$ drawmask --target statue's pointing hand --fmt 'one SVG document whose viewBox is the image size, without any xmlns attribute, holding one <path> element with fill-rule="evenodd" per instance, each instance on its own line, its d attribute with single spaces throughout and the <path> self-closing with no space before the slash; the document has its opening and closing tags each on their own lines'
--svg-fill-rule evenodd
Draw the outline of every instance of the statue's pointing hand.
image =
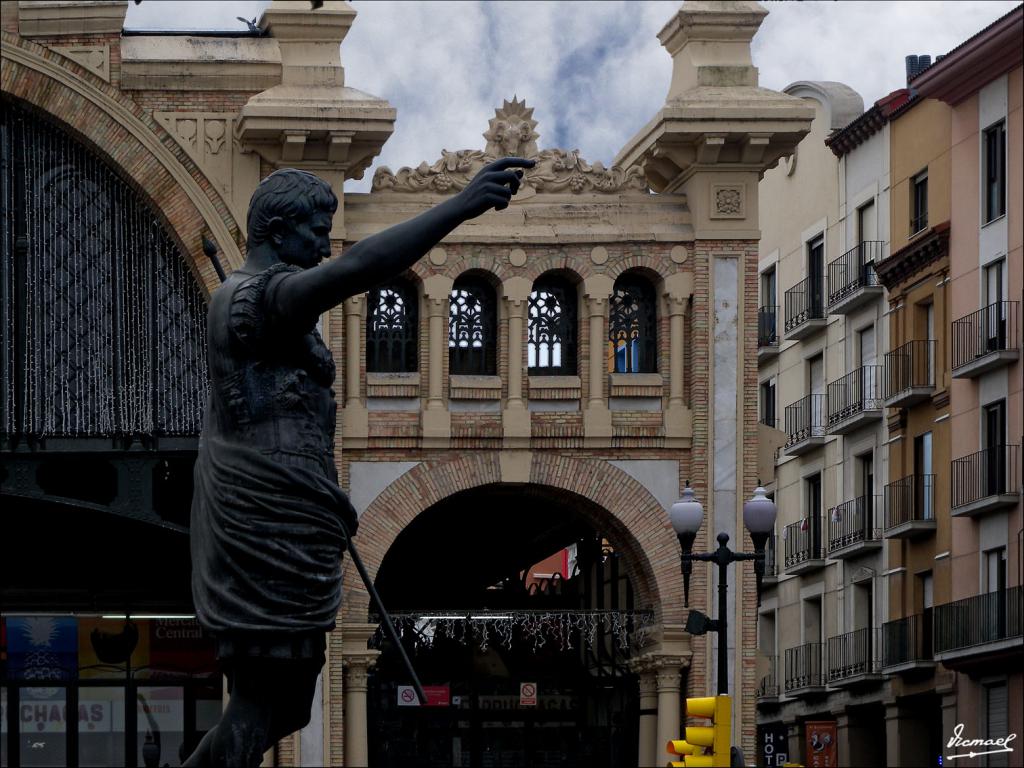
<svg viewBox="0 0 1024 768">
<path fill-rule="evenodd" d="M 536 161 L 514 157 L 505 157 L 489 164 L 480 170 L 472 180 L 459 194 L 463 201 L 464 216 L 466 220 L 474 218 L 491 209 L 500 210 L 507 208 L 512 197 L 518 190 L 523 174 L 520 168 L 532 168 Z"/>
</svg>

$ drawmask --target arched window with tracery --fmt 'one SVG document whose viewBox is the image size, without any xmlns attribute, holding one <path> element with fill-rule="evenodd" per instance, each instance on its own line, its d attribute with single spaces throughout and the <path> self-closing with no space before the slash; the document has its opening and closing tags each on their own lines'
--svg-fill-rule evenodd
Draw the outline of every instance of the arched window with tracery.
<svg viewBox="0 0 1024 768">
<path fill-rule="evenodd" d="M 449 373 L 457 375 L 497 375 L 496 314 L 496 300 L 494 288 L 480 276 L 463 276 L 455 281 L 451 294 L 449 332 Z"/>
<path fill-rule="evenodd" d="M 387 373 L 414 372 L 418 370 L 418 300 L 416 291 L 411 281 L 400 279 L 369 291 L 368 297 L 366 344 L 366 367 L 368 372 Z"/>
<path fill-rule="evenodd" d="M 575 287 L 566 279 L 556 276 L 544 276 L 535 283 L 529 298 L 528 313 L 528 371 L 530 375 L 577 375 L 577 304 Z"/>
<path fill-rule="evenodd" d="M 640 275 L 627 272 L 616 280 L 609 308 L 609 329 L 608 368 L 611 373 L 652 373 L 657 371 L 657 325 L 655 293 L 652 285 Z"/>
</svg>

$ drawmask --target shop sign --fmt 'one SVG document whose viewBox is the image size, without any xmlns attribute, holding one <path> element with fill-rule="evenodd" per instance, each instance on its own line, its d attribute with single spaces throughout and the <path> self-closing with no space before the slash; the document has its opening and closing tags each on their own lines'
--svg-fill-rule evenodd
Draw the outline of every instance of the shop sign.
<svg viewBox="0 0 1024 768">
<path fill-rule="evenodd" d="M 36 733 L 65 733 L 67 722 L 67 707 L 61 690 L 59 699 L 20 701 L 18 708 L 19 732 L 26 735 Z M 110 701 L 82 702 L 78 707 L 79 733 L 108 732 L 113 729 Z M 7 733 L 7 703 L 5 700 L 0 708 L 0 732 Z"/>
<path fill-rule="evenodd" d="M 838 765 L 837 754 L 837 721 L 807 721 L 805 727 L 807 764 L 808 768 L 834 768 Z"/>
<path fill-rule="evenodd" d="M 787 729 L 785 725 L 781 723 L 758 725 L 758 742 L 760 746 L 760 756 L 759 765 L 769 768 L 778 768 L 789 762 L 788 750 Z"/>
</svg>

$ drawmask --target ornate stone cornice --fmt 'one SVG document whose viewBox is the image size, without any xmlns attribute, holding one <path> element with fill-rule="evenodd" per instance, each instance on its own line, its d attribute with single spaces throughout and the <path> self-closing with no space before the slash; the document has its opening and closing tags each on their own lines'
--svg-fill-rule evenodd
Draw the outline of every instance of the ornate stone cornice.
<svg viewBox="0 0 1024 768">
<path fill-rule="evenodd" d="M 928 266 L 946 256 L 948 252 L 950 223 L 946 221 L 932 228 L 927 234 L 919 236 L 915 241 L 894 253 L 882 261 L 875 264 L 875 270 L 881 282 L 888 290 L 893 291 L 897 286 Z"/>
<path fill-rule="evenodd" d="M 373 177 L 372 190 L 417 193 L 449 194 L 462 190 L 482 167 L 502 156 L 515 155 L 535 160 L 537 165 L 525 171 L 518 199 L 522 199 L 530 193 L 594 193 L 617 194 L 630 190 L 644 192 L 647 183 L 639 166 L 606 168 L 601 162 L 589 163 L 581 158 L 578 150 L 550 149 L 537 151 L 535 125 L 531 109 L 522 101 L 513 100 L 498 108 L 484 135 L 487 144 L 484 150 L 442 150 L 442 157 L 432 164 L 424 162 L 415 168 L 403 167 L 396 173 L 385 167 L 380 167 Z"/>
</svg>

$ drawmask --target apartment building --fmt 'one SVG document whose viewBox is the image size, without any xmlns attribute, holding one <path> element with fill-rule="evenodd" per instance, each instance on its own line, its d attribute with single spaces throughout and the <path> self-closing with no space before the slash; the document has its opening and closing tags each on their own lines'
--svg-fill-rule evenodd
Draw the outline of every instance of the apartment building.
<svg viewBox="0 0 1024 768">
<path fill-rule="evenodd" d="M 935 558 L 945 560 L 949 578 L 948 598 L 934 602 L 933 658 L 954 676 L 943 697 L 944 734 L 963 723 L 967 735 L 990 740 L 1024 732 L 1024 657 L 1021 541 L 1024 534 L 1024 506 L 1021 499 L 1021 446 L 1024 423 L 1024 365 L 1021 361 L 1021 301 L 1024 290 L 1024 255 L 1022 251 L 1022 168 L 1022 121 L 1024 10 L 1019 6 L 911 80 L 921 98 L 933 99 L 949 112 L 950 154 L 950 206 L 948 308 L 943 321 L 947 340 L 943 365 L 949 393 L 949 433 L 955 437 L 949 446 L 950 541 L 937 544 Z M 988 755 L 988 765 L 1013 765 L 1012 754 Z"/>
<path fill-rule="evenodd" d="M 862 735 L 883 725 L 884 716 L 882 680 L 873 664 L 876 626 L 885 604 L 881 501 L 887 468 L 883 397 L 883 358 L 889 346 L 884 296 L 872 266 L 886 256 L 889 233 L 889 164 L 887 115 L 896 99 L 885 100 L 864 113 L 862 98 L 843 84 L 799 82 L 784 90 L 815 105 L 816 116 L 812 131 L 790 163 L 766 173 L 760 187 L 762 230 L 760 272 L 759 377 L 762 435 L 761 470 L 769 477 L 779 512 L 773 562 L 759 617 L 759 645 L 762 676 L 757 705 L 761 727 L 786 734 L 790 759 L 799 761 L 809 722 L 828 722 L 835 729 L 841 763 L 870 764 L 884 761 L 884 746 Z"/>
<path fill-rule="evenodd" d="M 821 83 L 814 129 L 789 164 L 766 174 L 760 187 L 763 221 L 759 363 L 761 438 L 759 466 L 779 504 L 778 536 L 760 612 L 758 718 L 762 738 L 788 750 L 788 759 L 805 762 L 812 732 L 834 734 L 840 765 L 932 766 L 949 752 L 948 737 L 996 740 L 1022 731 L 1022 550 L 1021 448 L 1024 413 L 1020 331 L 1024 278 L 1022 246 L 1022 8 L 1018 8 L 943 57 L 907 56 L 908 87 L 892 93 L 844 125 L 832 119 L 839 90 Z M 960 765 L 1013 765 L 1010 752 L 957 757 Z M 809 97 L 811 84 L 797 84 L 786 91 Z"/>
</svg>

